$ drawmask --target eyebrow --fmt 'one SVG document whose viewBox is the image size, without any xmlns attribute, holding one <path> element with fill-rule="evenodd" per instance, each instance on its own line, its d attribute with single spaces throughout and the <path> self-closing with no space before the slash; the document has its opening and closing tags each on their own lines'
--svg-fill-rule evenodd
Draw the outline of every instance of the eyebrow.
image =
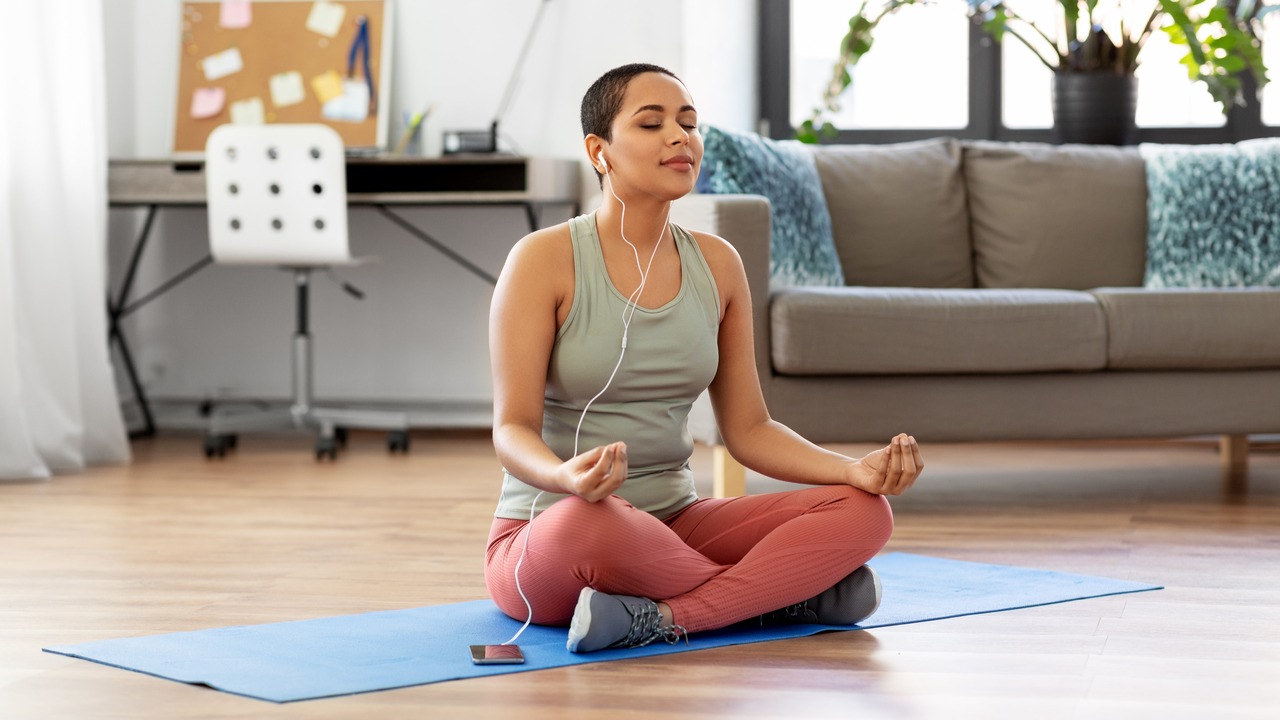
<svg viewBox="0 0 1280 720">
<path fill-rule="evenodd" d="M 633 116 L 646 111 L 656 111 L 661 112 L 665 111 L 665 107 L 661 105 L 653 104 L 643 106 L 633 113 Z M 679 110 L 677 114 L 691 111 L 696 113 L 696 109 L 691 105 L 684 105 Z"/>
</svg>

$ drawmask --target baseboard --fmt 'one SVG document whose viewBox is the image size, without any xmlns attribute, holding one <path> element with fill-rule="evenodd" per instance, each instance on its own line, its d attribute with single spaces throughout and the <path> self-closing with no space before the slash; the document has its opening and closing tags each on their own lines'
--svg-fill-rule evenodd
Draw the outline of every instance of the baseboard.
<svg viewBox="0 0 1280 720">
<path fill-rule="evenodd" d="M 411 429 L 487 429 L 492 427 L 493 418 L 491 401 L 451 401 L 404 403 L 381 401 L 331 401 L 320 399 L 315 404 L 335 408 L 355 408 L 403 412 L 408 415 Z M 201 432 L 209 425 L 206 410 L 230 412 L 250 411 L 256 409 L 283 409 L 289 407 L 290 401 L 283 398 L 255 399 L 225 399 L 213 401 L 190 398 L 158 398 L 149 400 L 156 431 Z M 137 430 L 145 424 L 138 404 L 126 401 L 122 406 L 127 428 Z"/>
</svg>

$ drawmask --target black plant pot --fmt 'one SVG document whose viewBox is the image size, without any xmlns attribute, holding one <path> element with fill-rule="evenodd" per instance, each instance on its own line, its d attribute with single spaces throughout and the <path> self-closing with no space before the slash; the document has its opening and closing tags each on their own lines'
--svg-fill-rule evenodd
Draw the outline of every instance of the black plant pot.
<svg viewBox="0 0 1280 720">
<path fill-rule="evenodd" d="M 1110 72 L 1089 72 L 1085 73 L 1055 73 L 1053 89 L 1054 137 L 1056 142 L 1113 145 L 1128 145 L 1134 143 L 1136 134 L 1137 79 L 1131 75 L 1121 75 Z"/>
</svg>

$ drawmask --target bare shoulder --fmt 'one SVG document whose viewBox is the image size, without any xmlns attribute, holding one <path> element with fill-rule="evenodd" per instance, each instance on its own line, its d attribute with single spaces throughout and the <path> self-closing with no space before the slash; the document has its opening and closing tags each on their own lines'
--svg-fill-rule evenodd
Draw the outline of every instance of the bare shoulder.
<svg viewBox="0 0 1280 720">
<path fill-rule="evenodd" d="M 714 234 L 690 230 L 690 234 L 694 239 L 706 262 L 714 279 L 720 299 L 721 317 L 723 321 L 725 309 L 734 304 L 738 298 L 749 298 L 749 291 L 745 273 L 739 253 L 728 241 Z"/>
<path fill-rule="evenodd" d="M 730 242 L 714 234 L 689 230 L 690 234 L 695 240 L 718 284 L 723 287 L 738 284 L 740 279 L 745 279 L 741 258 L 738 252 Z"/>
<path fill-rule="evenodd" d="M 567 259 L 572 267 L 572 243 L 569 223 L 560 224 L 537 230 L 523 237 L 513 246 L 508 258 L 508 265 L 514 262 L 542 267 L 558 265 Z"/>
<path fill-rule="evenodd" d="M 573 244 L 567 222 L 546 228 L 542 228 L 528 234 L 520 239 L 507 255 L 507 264 L 503 266 L 503 274 L 526 273 L 546 279 L 554 278 L 558 274 L 564 272 L 573 273 Z"/>
</svg>

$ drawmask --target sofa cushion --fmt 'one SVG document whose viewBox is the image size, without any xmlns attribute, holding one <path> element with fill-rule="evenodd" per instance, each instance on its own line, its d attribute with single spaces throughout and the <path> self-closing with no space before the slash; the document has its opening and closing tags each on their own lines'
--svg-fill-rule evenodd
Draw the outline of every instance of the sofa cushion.
<svg viewBox="0 0 1280 720">
<path fill-rule="evenodd" d="M 1266 138 L 1233 144 L 1192 146 L 1143 144 L 1139 149 L 1145 162 L 1150 199 L 1146 285 L 1150 287 L 1221 287 L 1280 286 L 1280 139 Z"/>
<path fill-rule="evenodd" d="M 1211 290 L 1199 289 L 1165 289 L 1102 288 L 1092 291 L 1106 314 L 1110 337 L 1108 351 L 1109 367 L 1117 369 L 1214 369 L 1273 368 L 1280 364 L 1280 290 L 1253 288 Z"/>
<path fill-rule="evenodd" d="M 700 191 L 721 194 L 745 194 L 764 195 L 771 203 L 771 285 L 775 287 L 804 286 L 839 286 L 845 283 L 833 244 L 830 218 L 810 148 L 795 141 L 774 141 L 755 135 L 704 126 L 704 154 L 698 185 Z"/>
<path fill-rule="evenodd" d="M 934 140 L 886 145 L 835 145 L 818 147 L 814 156 L 832 222 L 832 233 L 847 285 L 923 287 L 927 288 L 974 287 L 969 223 L 959 142 L 948 137 Z"/>
<path fill-rule="evenodd" d="M 1143 160 L 1136 148 L 1075 145 L 1056 146 L 1033 143 L 1003 143 L 975 141 L 964 145 L 964 167 L 971 218 L 977 283 L 979 287 L 1086 289 L 1107 286 L 1141 286 L 1145 271 L 1146 219 L 1146 184 Z"/>
<path fill-rule="evenodd" d="M 771 302 L 772 360 L 777 373 L 793 375 L 1004 373 L 1099 370 L 1106 366 L 1106 330 L 1102 310 L 1089 293 L 1055 290 L 986 290 L 848 287 L 844 288 L 795 288 L 775 293 Z"/>
</svg>

